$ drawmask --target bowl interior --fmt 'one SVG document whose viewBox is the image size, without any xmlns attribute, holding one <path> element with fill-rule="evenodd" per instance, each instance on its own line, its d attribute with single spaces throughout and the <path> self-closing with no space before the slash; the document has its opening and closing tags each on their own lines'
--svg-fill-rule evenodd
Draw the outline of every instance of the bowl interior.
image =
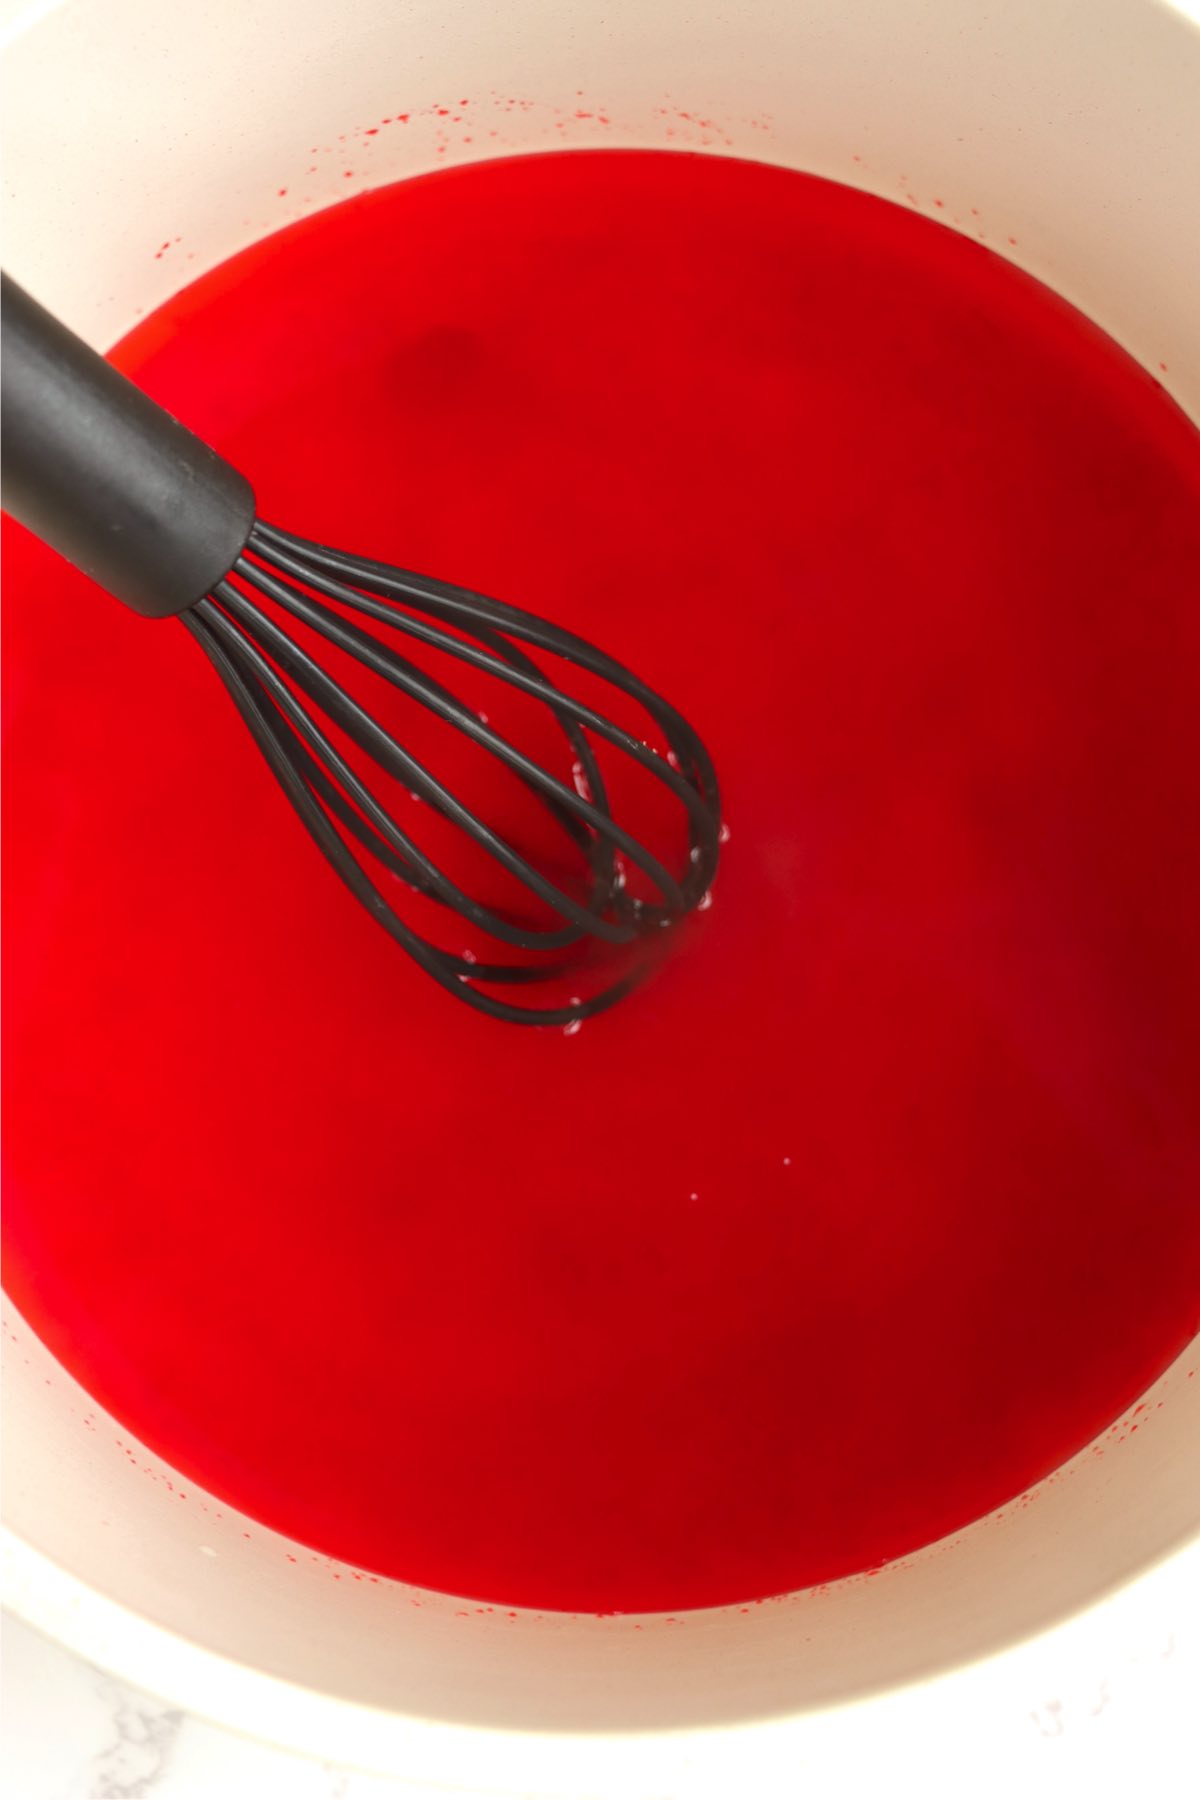
<svg viewBox="0 0 1200 1800">
<path fill-rule="evenodd" d="M 397 8 L 387 0 L 344 0 L 333 31 L 328 9 L 305 0 L 261 0 L 214 25 L 209 8 L 134 0 L 69 0 L 16 13 L 5 58 L 7 266 L 94 343 L 107 344 L 186 281 L 268 231 L 356 190 L 479 156 L 589 145 L 665 147 L 759 158 L 817 172 L 958 219 L 1081 307 L 1161 377 L 1183 406 L 1200 417 L 1200 244 L 1193 219 L 1200 164 L 1195 118 L 1200 32 L 1179 10 L 1127 0 L 1050 0 L 1033 11 L 958 0 L 747 0 L 731 7 L 714 0 L 583 0 L 552 12 L 530 0 L 494 7 Z M 305 1552 L 195 1493 L 181 1504 L 161 1464 L 100 1412 L 10 1310 L 6 1343 L 7 1517 L 17 1605 L 109 1657 L 146 1626 L 137 1673 L 174 1668 L 172 1644 L 198 1646 L 235 1681 L 249 1670 L 412 1726 L 627 1734 L 808 1713 L 983 1654 L 1064 1616 L 1194 1536 L 1200 1523 L 1200 1389 L 1187 1354 L 1145 1398 L 1155 1426 L 1094 1445 L 1015 1507 L 874 1576 L 759 1606 L 644 1620 L 476 1613 L 471 1604 L 378 1581 Z M 445 96 L 470 97 L 474 132 L 443 117 Z M 440 1779 L 451 1779 L 449 1740 L 438 1739 Z"/>
</svg>

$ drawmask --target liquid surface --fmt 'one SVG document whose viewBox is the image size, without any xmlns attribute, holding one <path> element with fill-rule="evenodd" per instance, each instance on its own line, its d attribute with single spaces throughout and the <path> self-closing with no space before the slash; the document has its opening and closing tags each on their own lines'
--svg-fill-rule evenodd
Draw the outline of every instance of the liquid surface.
<svg viewBox="0 0 1200 1800">
<path fill-rule="evenodd" d="M 654 154 L 610 154 L 496 162 L 358 198 L 232 260 L 143 324 L 118 352 L 121 365 L 253 477 L 267 519 L 513 599 L 590 635 L 674 698 L 714 751 L 731 831 L 712 907 L 650 987 L 571 1037 L 491 1024 L 448 1002 L 356 907 L 310 846 L 188 634 L 130 616 L 14 529 L 7 537 L 6 1283 L 28 1318 L 101 1403 L 190 1477 L 274 1527 L 370 1569 L 512 1605 L 671 1609 L 767 1594 L 870 1566 L 958 1527 L 1042 1477 L 1127 1405 L 1200 1326 L 1200 605 L 1200 459 L 1197 436 L 1156 384 L 1076 314 L 979 246 L 870 197 L 762 166 Z"/>
</svg>

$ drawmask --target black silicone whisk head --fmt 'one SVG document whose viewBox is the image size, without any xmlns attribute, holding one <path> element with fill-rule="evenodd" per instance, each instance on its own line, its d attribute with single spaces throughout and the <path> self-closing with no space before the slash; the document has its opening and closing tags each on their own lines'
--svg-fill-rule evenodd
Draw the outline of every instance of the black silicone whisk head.
<svg viewBox="0 0 1200 1800">
<path fill-rule="evenodd" d="M 508 603 L 297 537 L 257 520 L 251 485 L 6 278 L 4 282 L 3 449 L 5 507 L 139 613 L 180 617 L 214 665 L 279 783 L 322 853 L 365 908 L 447 993 L 498 1019 L 571 1028 L 629 993 L 659 959 L 672 927 L 706 902 L 717 868 L 721 831 L 717 779 L 703 743 L 679 712 L 625 667 L 580 637 Z"/>
<path fill-rule="evenodd" d="M 213 663 L 274 773 L 319 848 L 351 890 L 400 945 L 448 992 L 496 1018 L 567 1026 L 613 1004 L 652 967 L 664 929 L 704 902 L 716 873 L 720 830 L 718 788 L 711 761 L 696 733 L 675 709 L 617 662 L 577 636 L 520 609 L 435 580 L 335 551 L 257 522 L 229 575 L 180 616 Z M 358 699 L 285 626 L 298 624 L 469 741 L 519 782 L 561 840 L 563 871 L 558 877 L 517 845 Z M 606 766 L 618 755 L 659 785 L 680 816 L 666 835 L 681 853 L 676 861 L 632 835 L 611 802 Z M 552 723 L 565 767 L 550 768 L 494 722 L 505 695 L 536 703 Z M 463 836 L 450 867 L 422 842 L 421 815 L 397 816 L 395 799 L 406 795 Z M 492 903 L 471 882 L 490 864 L 527 893 L 537 912 Z M 570 689 L 571 676 L 621 699 L 624 712 L 641 714 L 644 737 Z M 424 930 L 406 916 L 403 889 L 436 903 L 445 920 L 442 931 Z M 454 670 L 474 676 L 473 701 L 481 678 L 501 691 L 482 708 L 455 693 Z M 578 979 L 590 991 L 550 1001 L 533 998 L 538 989 Z M 482 951 L 450 947 L 466 926 Z M 528 999 L 505 997 L 516 985 Z"/>
</svg>

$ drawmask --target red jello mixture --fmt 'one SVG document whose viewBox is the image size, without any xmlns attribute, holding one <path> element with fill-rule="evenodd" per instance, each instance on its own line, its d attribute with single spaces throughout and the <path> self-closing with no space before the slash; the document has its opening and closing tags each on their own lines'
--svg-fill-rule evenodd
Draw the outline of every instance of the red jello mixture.
<svg viewBox="0 0 1200 1800">
<path fill-rule="evenodd" d="M 402 184 L 328 210 L 232 259 L 143 323 L 115 353 L 122 367 L 253 476 L 265 518 L 529 605 L 594 638 L 674 698 L 714 751 L 730 830 L 712 907 L 649 986 L 572 1037 L 487 1022 L 447 1000 L 353 903 L 298 826 L 198 648 L 178 626 L 136 619 L 15 529 L 7 533 L 6 1285 L 29 1321 L 100 1402 L 192 1480 L 272 1526 L 367 1569 L 514 1606 L 668 1610 L 764 1595 L 860 1570 L 934 1539 L 1030 1486 L 1126 1407 L 1200 1325 L 1200 438 L 1154 380 L 1066 304 L 977 244 L 876 199 L 797 174 L 734 161 L 634 152 L 506 160 Z"/>
</svg>

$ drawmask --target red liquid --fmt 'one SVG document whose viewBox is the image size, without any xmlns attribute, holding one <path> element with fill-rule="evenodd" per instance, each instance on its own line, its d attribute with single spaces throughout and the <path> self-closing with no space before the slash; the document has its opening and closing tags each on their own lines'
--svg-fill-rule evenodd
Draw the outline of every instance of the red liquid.
<svg viewBox="0 0 1200 1800">
<path fill-rule="evenodd" d="M 633 153 L 499 162 L 393 188 L 328 211 L 218 269 L 134 332 L 119 362 L 253 476 L 267 518 L 520 601 L 594 637 L 675 698 L 714 750 L 732 832 L 711 911 L 650 987 L 573 1038 L 492 1024 L 447 1001 L 353 904 L 297 825 L 201 654 L 181 629 L 135 619 L 14 530 L 8 559 L 7 1285 L 30 1321 L 100 1401 L 195 1481 L 299 1539 L 373 1569 L 493 1600 L 579 1608 L 677 1608 L 781 1591 L 875 1564 L 961 1525 L 1044 1475 L 1124 1407 L 1200 1327 L 1200 450 L 1195 432 L 1152 380 L 1068 307 L 973 243 L 858 193 L 752 164 Z"/>
</svg>

